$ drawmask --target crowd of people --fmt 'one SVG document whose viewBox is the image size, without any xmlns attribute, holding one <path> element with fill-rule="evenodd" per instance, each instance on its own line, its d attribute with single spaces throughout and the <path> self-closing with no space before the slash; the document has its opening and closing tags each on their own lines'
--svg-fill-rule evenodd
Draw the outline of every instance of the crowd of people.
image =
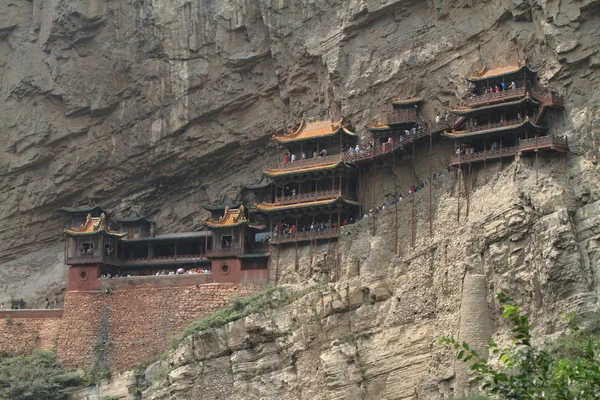
<svg viewBox="0 0 600 400">
<path fill-rule="evenodd" d="M 288 163 L 297 161 L 297 157 L 295 153 L 291 153 L 286 152 L 283 159 L 284 164 L 288 164 Z M 327 156 L 327 153 L 328 155 L 327 149 L 324 148 L 319 150 L 320 151 L 314 150 L 312 153 L 312 158 L 323 157 Z M 300 151 L 300 160 L 304 160 L 307 159 L 307 155 L 304 151 Z"/>
<path fill-rule="evenodd" d="M 100 278 L 108 279 L 119 278 L 125 278 L 141 276 L 158 276 L 179 275 L 202 274 L 210 274 L 211 270 L 207 268 L 194 268 L 188 269 L 180 268 L 176 270 L 160 270 L 160 271 L 144 273 L 145 274 L 139 273 L 115 274 L 113 275 L 109 272 L 102 274 Z"/>
<path fill-rule="evenodd" d="M 296 233 L 315 232 L 327 232 L 331 230 L 337 230 L 339 226 L 337 221 L 331 222 L 331 219 L 326 221 L 323 221 L 306 224 L 290 224 L 285 221 L 279 221 L 274 225 L 272 234 L 274 238 L 283 237 L 293 237 Z M 343 226 L 354 223 L 354 218 L 347 219 L 343 219 L 339 225 Z"/>
</svg>

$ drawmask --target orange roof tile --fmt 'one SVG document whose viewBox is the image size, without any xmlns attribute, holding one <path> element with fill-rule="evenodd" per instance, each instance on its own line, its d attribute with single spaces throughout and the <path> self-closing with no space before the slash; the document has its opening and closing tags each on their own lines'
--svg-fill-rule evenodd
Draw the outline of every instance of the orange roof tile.
<svg viewBox="0 0 600 400">
<path fill-rule="evenodd" d="M 328 205 L 333 204 L 340 201 L 353 205 L 360 205 L 356 202 L 351 200 L 344 199 L 341 195 L 333 199 L 321 200 L 306 202 L 297 203 L 295 204 L 279 205 L 272 203 L 262 203 L 256 204 L 256 208 L 261 211 L 265 212 L 282 210 L 289 209 L 306 207 L 315 206 Z"/>
<path fill-rule="evenodd" d="M 420 97 L 411 97 L 413 98 L 408 98 L 404 99 L 400 98 L 395 98 L 397 99 L 392 100 L 392 104 L 396 104 L 401 105 L 405 104 L 407 105 L 415 103 L 418 103 L 424 100 Z"/>
<path fill-rule="evenodd" d="M 302 121 L 299 128 L 295 132 L 285 135 L 274 135 L 273 139 L 282 143 L 326 136 L 330 136 L 336 134 L 341 129 L 348 134 L 355 135 L 355 133 L 350 131 L 344 127 L 341 120 L 335 124 L 329 120 L 324 120 L 322 121 L 308 122 Z"/>
<path fill-rule="evenodd" d="M 502 76 L 518 72 L 519 71 L 524 68 L 526 68 L 531 72 L 535 73 L 535 70 L 531 69 L 525 64 L 517 64 L 517 65 L 495 68 L 473 76 L 467 77 L 467 80 L 478 81 L 489 78 Z"/>
<path fill-rule="evenodd" d="M 342 161 L 341 160 L 333 163 L 323 164 L 315 166 L 307 167 L 302 167 L 294 169 L 265 169 L 264 174 L 270 177 L 286 175 L 289 174 L 305 172 L 321 170 L 325 170 L 333 168 L 339 165 Z"/>
<path fill-rule="evenodd" d="M 204 224 L 209 227 L 215 228 L 219 228 L 232 227 L 240 225 L 247 222 L 244 212 L 244 205 L 237 209 L 230 209 L 228 205 L 225 209 L 224 216 L 220 217 L 218 221 L 212 221 L 208 220 L 204 221 Z"/>
</svg>

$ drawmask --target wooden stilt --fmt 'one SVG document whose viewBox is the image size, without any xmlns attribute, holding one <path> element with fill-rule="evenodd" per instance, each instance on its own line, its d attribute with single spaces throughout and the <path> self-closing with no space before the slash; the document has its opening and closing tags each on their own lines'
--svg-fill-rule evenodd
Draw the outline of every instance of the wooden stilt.
<svg viewBox="0 0 600 400">
<path fill-rule="evenodd" d="M 395 253 L 398 254 L 398 214 L 397 187 L 395 164 L 395 154 L 392 154 L 392 159 L 393 163 L 392 167 L 392 171 L 394 183 L 395 212 Z"/>
<path fill-rule="evenodd" d="M 430 139 L 429 144 L 430 144 L 429 149 L 429 205 L 429 223 L 430 237 L 433 237 L 432 210 L 432 187 L 433 183 L 432 168 L 432 136 L 430 132 L 429 139 Z"/>
<path fill-rule="evenodd" d="M 416 190 L 413 191 L 412 195 L 411 216 L 411 246 L 414 250 L 415 244 L 415 198 Z M 413 175 L 413 182 L 416 182 L 414 186 L 415 189 L 418 184 L 416 181 L 416 177 L 415 154 L 415 150 L 414 139 L 413 137 L 412 150 Z"/>
</svg>

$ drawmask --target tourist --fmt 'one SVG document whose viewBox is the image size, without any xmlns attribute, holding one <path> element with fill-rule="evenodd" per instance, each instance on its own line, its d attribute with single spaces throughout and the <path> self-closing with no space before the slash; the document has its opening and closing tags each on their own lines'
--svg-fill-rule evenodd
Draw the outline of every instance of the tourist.
<svg viewBox="0 0 600 400">
<path fill-rule="evenodd" d="M 290 157 L 288 153 L 286 152 L 284 156 L 284 164 L 285 164 L 289 163 L 290 159 Z"/>
<path fill-rule="evenodd" d="M 306 159 L 306 155 L 304 151 L 302 151 L 301 154 L 301 158 L 302 160 Z"/>
<path fill-rule="evenodd" d="M 385 204 L 382 204 L 381 209 L 381 211 L 384 211 L 386 208 Z"/>
<path fill-rule="evenodd" d="M 366 213 L 365 213 L 362 218 L 363 219 L 367 219 L 368 218 L 368 214 Z"/>
<path fill-rule="evenodd" d="M 348 225 L 348 221 L 345 219 L 344 218 L 342 225 L 343 226 L 347 226 Z"/>
<path fill-rule="evenodd" d="M 517 114 L 517 119 L 520 120 L 521 120 L 521 118 L 522 116 L 520 111 L 518 111 Z"/>
<path fill-rule="evenodd" d="M 360 148 L 358 144 L 356 144 L 355 149 L 355 153 L 358 155 L 360 151 Z"/>
<path fill-rule="evenodd" d="M 515 90 L 516 89 L 516 85 L 514 81 L 511 81 L 511 83 L 509 87 L 511 90 Z"/>
<path fill-rule="evenodd" d="M 296 190 L 294 187 L 292 190 L 292 197 L 295 198 L 296 196 Z"/>
<path fill-rule="evenodd" d="M 474 150 L 475 150 L 473 146 L 471 146 L 470 149 L 470 154 L 473 155 L 474 154 Z"/>
<path fill-rule="evenodd" d="M 412 135 L 415 136 L 416 136 L 417 130 L 417 128 L 416 127 L 412 127 L 411 132 L 412 130 Z"/>
<path fill-rule="evenodd" d="M 313 153 L 313 158 L 317 158 L 317 152 L 316 149 Z"/>
<path fill-rule="evenodd" d="M 291 156 L 291 162 L 292 162 L 296 161 L 296 157 L 294 153 L 292 153 Z"/>
<path fill-rule="evenodd" d="M 441 118 L 439 113 L 437 113 L 436 116 L 435 123 L 438 124 L 441 122 Z"/>
<path fill-rule="evenodd" d="M 3 303 L 1 303 L 0 308 L 1 310 L 5 310 L 5 304 Z"/>
<path fill-rule="evenodd" d="M 327 151 L 325 148 L 321 150 L 321 157 L 326 157 L 327 155 Z"/>
<path fill-rule="evenodd" d="M 50 305 L 49 299 L 48 298 L 44 299 L 46 300 L 45 309 L 49 309 Z"/>
<path fill-rule="evenodd" d="M 369 149 L 373 149 L 373 145 L 372 141 L 369 141 L 368 146 Z"/>
<path fill-rule="evenodd" d="M 488 94 L 489 93 L 489 89 L 486 87 L 484 87 L 484 94 Z"/>
<path fill-rule="evenodd" d="M 450 112 L 446 111 L 445 116 L 445 120 L 448 121 L 449 119 L 449 113 Z"/>
</svg>

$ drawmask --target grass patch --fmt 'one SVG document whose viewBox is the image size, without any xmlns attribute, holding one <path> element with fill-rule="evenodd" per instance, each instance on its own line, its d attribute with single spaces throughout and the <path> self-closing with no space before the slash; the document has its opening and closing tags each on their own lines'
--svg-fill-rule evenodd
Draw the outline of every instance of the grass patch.
<svg viewBox="0 0 600 400">
<path fill-rule="evenodd" d="M 231 307 L 217 311 L 197 320 L 190 325 L 172 342 L 171 347 L 172 350 L 178 347 L 184 339 L 190 336 L 195 337 L 200 333 L 209 329 L 220 327 L 254 313 L 259 313 L 291 303 L 296 300 L 311 292 L 323 289 L 325 286 L 316 285 L 297 291 L 290 291 L 282 287 L 274 286 L 267 287 L 264 291 L 256 293 L 249 297 L 244 299 L 238 298 L 233 298 Z"/>
</svg>

